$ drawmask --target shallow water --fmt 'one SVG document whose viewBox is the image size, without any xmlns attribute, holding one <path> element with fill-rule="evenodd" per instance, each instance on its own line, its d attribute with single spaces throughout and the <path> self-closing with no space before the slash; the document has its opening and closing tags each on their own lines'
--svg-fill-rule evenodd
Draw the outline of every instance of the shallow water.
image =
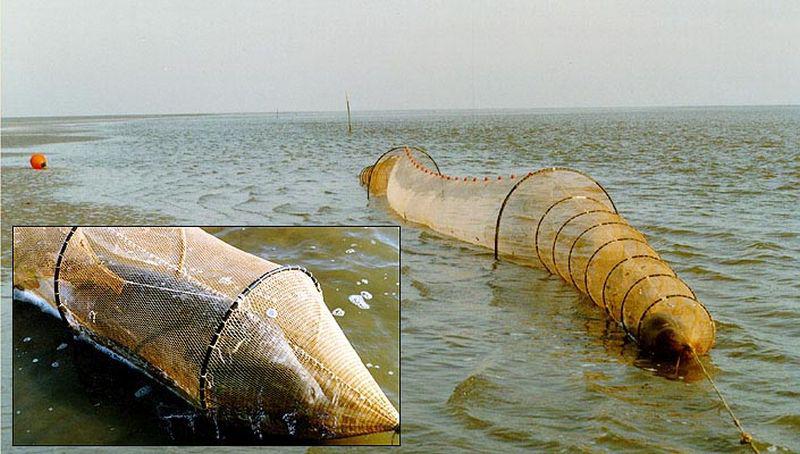
<svg viewBox="0 0 800 454">
<path fill-rule="evenodd" d="M 562 110 L 482 112 L 390 112 L 355 115 L 355 132 L 349 136 L 341 114 L 227 115 L 94 120 L 4 121 L 3 130 L 23 135 L 29 129 L 56 135 L 74 129 L 76 135 L 102 139 L 13 149 L 3 153 L 3 234 L 12 222 L 62 223 L 111 218 L 118 222 L 337 224 L 402 223 L 377 200 L 368 205 L 357 173 L 391 146 L 406 143 L 425 147 L 449 175 L 518 173 L 558 164 L 583 170 L 603 184 L 624 216 L 640 229 L 707 306 L 718 324 L 717 344 L 704 361 L 732 406 L 762 449 L 800 451 L 800 283 L 796 277 L 800 264 L 800 109 L 767 107 L 634 110 Z M 491 252 L 454 241 L 413 225 L 403 224 L 402 358 L 403 450 L 426 451 L 456 447 L 493 451 L 531 448 L 551 450 L 745 451 L 730 420 L 695 366 L 658 364 L 642 356 L 593 304 L 547 272 L 492 260 Z M 29 151 L 45 151 L 51 160 L 49 172 L 25 170 Z"/>
</svg>

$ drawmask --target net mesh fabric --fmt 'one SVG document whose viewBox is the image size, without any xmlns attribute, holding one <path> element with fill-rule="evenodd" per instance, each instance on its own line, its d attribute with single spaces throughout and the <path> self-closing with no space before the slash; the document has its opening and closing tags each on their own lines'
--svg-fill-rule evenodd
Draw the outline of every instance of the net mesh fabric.
<svg viewBox="0 0 800 454">
<path fill-rule="evenodd" d="M 319 285 L 303 268 L 278 265 L 239 250 L 197 228 L 98 228 L 27 227 L 14 229 L 14 285 L 37 294 L 57 308 L 71 326 L 126 357 L 172 387 L 193 404 L 216 414 L 257 421 L 264 432 L 308 437 L 337 437 L 391 430 L 398 424 L 398 414 L 367 370 L 326 307 Z"/>
<path fill-rule="evenodd" d="M 429 165 L 429 156 L 420 154 L 419 149 L 400 147 L 385 154 L 373 165 L 362 170 L 360 180 L 371 195 L 384 195 L 391 209 L 408 221 L 424 225 L 438 232 L 477 245 L 493 249 L 498 256 L 548 270 L 585 294 L 646 349 L 659 353 L 682 354 L 690 348 L 699 354 L 707 352 L 714 344 L 715 328 L 710 315 L 691 290 L 648 243 L 646 237 L 620 215 L 607 192 L 593 179 L 578 171 L 565 168 L 547 168 L 519 176 L 501 177 L 469 177 L 444 175 Z"/>
</svg>

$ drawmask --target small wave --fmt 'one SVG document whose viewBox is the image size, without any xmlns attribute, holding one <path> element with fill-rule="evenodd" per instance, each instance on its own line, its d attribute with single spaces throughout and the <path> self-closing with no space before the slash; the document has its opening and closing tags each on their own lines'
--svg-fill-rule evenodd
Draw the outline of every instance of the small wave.
<svg viewBox="0 0 800 454">
<path fill-rule="evenodd" d="M 738 258 L 736 259 L 731 259 L 721 260 L 719 263 L 723 265 L 733 266 L 742 265 L 759 265 L 765 263 L 765 261 L 757 258 Z"/>
<path fill-rule="evenodd" d="M 667 250 L 665 251 L 677 257 L 682 258 L 690 258 L 688 259 L 695 258 L 704 257 L 707 255 L 697 252 L 696 250 L 684 249 L 673 248 L 672 250 Z"/>
<path fill-rule="evenodd" d="M 688 274 L 694 274 L 698 276 L 707 277 L 713 280 L 721 281 L 736 282 L 743 280 L 726 274 L 711 270 L 700 265 L 695 265 L 690 267 L 682 271 Z"/>
<path fill-rule="evenodd" d="M 683 237 L 695 237 L 705 239 L 715 238 L 722 239 L 735 239 L 736 235 L 730 232 L 722 231 L 699 231 L 676 227 L 672 227 L 663 225 L 642 225 L 641 228 L 649 235 L 653 233 L 659 234 L 656 236 L 673 235 Z"/>
<path fill-rule="evenodd" d="M 792 429 L 796 432 L 800 431 L 800 414 L 791 414 L 789 415 L 782 415 L 775 418 L 769 421 L 770 424 L 774 424 L 786 427 Z"/>
<path fill-rule="evenodd" d="M 458 384 L 454 389 L 447 401 L 448 405 L 452 407 L 459 408 L 466 412 L 464 408 L 467 402 L 477 398 L 477 400 L 492 399 L 493 391 L 502 392 L 502 388 L 485 376 L 481 374 L 474 374 L 469 376 Z"/>
<path fill-rule="evenodd" d="M 733 352 L 729 353 L 730 358 L 749 359 L 754 359 L 773 364 L 789 364 L 796 363 L 796 359 L 790 357 L 775 348 L 759 348 L 755 347 L 747 351 Z"/>
<path fill-rule="evenodd" d="M 757 241 L 746 246 L 746 249 L 761 250 L 780 251 L 784 249 L 781 245 L 775 243 L 769 242 L 759 242 Z"/>
<path fill-rule="evenodd" d="M 795 190 L 800 189 L 800 182 L 789 182 L 782 184 L 776 188 L 776 190 L 783 191 Z"/>
</svg>

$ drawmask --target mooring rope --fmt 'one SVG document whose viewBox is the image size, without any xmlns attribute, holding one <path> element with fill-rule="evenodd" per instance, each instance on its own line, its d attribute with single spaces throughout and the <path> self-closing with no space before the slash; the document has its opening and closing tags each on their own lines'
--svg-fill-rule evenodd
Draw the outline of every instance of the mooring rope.
<svg viewBox="0 0 800 454">
<path fill-rule="evenodd" d="M 693 348 L 689 347 L 689 351 L 693 354 L 696 361 L 700 366 L 701 369 L 705 376 L 711 384 L 716 393 L 731 417 L 740 434 L 740 443 L 749 445 L 753 452 L 757 454 L 761 454 L 755 445 L 752 436 L 744 430 L 738 418 L 737 418 L 708 372 L 705 368 L 699 357 Z"/>
</svg>

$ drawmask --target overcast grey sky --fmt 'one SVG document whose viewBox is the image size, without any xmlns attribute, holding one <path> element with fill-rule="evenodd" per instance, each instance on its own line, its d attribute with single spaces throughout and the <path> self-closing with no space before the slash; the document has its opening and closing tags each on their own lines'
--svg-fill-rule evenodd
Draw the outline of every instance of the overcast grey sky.
<svg viewBox="0 0 800 454">
<path fill-rule="evenodd" d="M 345 90 L 350 92 L 354 109 L 504 108 L 747 104 L 800 104 L 800 1 L 517 1 L 279 1 L 78 1 L 2 0 L 2 116 L 140 113 L 235 112 L 342 109 Z"/>
</svg>

